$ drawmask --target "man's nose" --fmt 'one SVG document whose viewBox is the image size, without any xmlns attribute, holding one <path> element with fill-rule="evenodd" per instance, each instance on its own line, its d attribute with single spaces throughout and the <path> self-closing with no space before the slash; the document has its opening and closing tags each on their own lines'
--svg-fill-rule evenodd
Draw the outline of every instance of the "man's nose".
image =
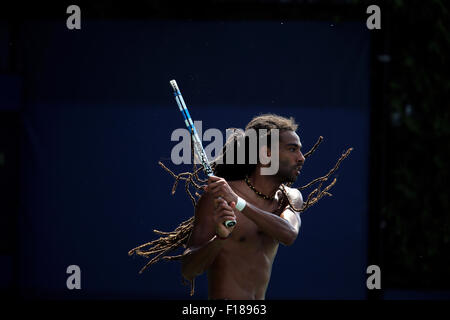
<svg viewBox="0 0 450 320">
<path fill-rule="evenodd" d="M 302 166 L 305 160 L 305 157 L 303 155 L 301 151 L 299 154 L 299 157 L 298 162 L 302 164 Z"/>
</svg>

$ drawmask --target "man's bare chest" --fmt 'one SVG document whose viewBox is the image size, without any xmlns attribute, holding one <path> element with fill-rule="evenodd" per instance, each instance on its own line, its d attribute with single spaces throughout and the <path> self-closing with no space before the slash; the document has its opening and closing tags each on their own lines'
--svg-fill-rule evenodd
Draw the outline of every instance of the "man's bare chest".
<svg viewBox="0 0 450 320">
<path fill-rule="evenodd" d="M 229 249 L 235 248 L 240 250 L 241 252 L 248 251 L 247 253 L 249 254 L 253 252 L 266 252 L 268 253 L 273 251 L 278 242 L 271 237 L 265 233 L 258 227 L 256 223 L 239 211 L 235 210 L 236 220 L 237 224 L 233 231 L 229 243 Z"/>
</svg>

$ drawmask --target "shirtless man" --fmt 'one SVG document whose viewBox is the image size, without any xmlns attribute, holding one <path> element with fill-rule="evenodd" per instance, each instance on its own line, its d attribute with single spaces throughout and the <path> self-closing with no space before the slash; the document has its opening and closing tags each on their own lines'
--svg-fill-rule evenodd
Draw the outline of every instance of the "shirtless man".
<svg viewBox="0 0 450 320">
<path fill-rule="evenodd" d="M 208 271 L 209 299 L 221 299 L 264 300 L 270 278 L 272 266 L 279 244 L 290 245 L 294 242 L 298 234 L 301 222 L 299 214 L 286 206 L 280 187 L 283 183 L 295 181 L 305 160 L 301 150 L 302 146 L 299 137 L 295 132 L 297 126 L 292 120 L 273 115 L 263 115 L 252 120 L 247 127 L 253 122 L 258 129 L 266 125 L 267 129 L 279 128 L 279 171 L 274 175 L 261 175 L 262 164 L 258 163 L 248 176 L 247 182 L 245 179 L 229 181 L 216 176 L 209 177 L 207 186 L 196 207 L 194 227 L 188 243 L 182 263 L 182 273 L 185 278 L 190 280 L 206 271 Z M 299 209 L 304 202 L 299 190 L 284 186 L 292 204 Z M 245 200 L 245 206 L 241 211 L 236 208 L 239 197 Z M 224 222 L 229 220 L 236 220 L 236 225 L 230 228 L 225 227 Z M 266 147 L 265 151 L 269 157 L 272 151 Z"/>
</svg>

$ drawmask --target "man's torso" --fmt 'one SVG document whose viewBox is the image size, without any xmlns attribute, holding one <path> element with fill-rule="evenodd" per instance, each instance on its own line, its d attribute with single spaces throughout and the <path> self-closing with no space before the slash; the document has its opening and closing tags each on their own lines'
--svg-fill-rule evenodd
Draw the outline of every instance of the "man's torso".
<svg viewBox="0 0 450 320">
<path fill-rule="evenodd" d="M 272 265 L 278 249 L 279 242 L 261 231 L 255 223 L 249 218 L 235 208 L 235 212 L 237 224 L 229 238 L 221 241 L 225 241 L 221 251 L 212 265 L 208 273 L 209 285 L 209 294 L 211 299 L 264 299 L 266 290 L 270 279 Z M 232 181 L 228 184 L 238 195 L 262 210 L 270 212 L 276 211 L 280 200 L 281 190 L 277 194 L 275 200 L 269 201 L 263 199 L 246 186 L 245 181 Z"/>
</svg>

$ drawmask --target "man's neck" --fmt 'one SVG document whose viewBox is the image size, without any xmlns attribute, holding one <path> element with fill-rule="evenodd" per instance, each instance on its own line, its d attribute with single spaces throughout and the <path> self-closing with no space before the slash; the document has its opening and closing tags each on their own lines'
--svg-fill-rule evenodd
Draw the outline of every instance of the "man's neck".
<svg viewBox="0 0 450 320">
<path fill-rule="evenodd" d="M 275 175 L 261 175 L 260 172 L 261 168 L 258 166 L 256 169 L 249 177 L 251 183 L 257 190 L 265 195 L 269 196 L 269 197 L 274 195 L 277 190 L 278 190 L 281 183 L 277 176 Z"/>
</svg>

